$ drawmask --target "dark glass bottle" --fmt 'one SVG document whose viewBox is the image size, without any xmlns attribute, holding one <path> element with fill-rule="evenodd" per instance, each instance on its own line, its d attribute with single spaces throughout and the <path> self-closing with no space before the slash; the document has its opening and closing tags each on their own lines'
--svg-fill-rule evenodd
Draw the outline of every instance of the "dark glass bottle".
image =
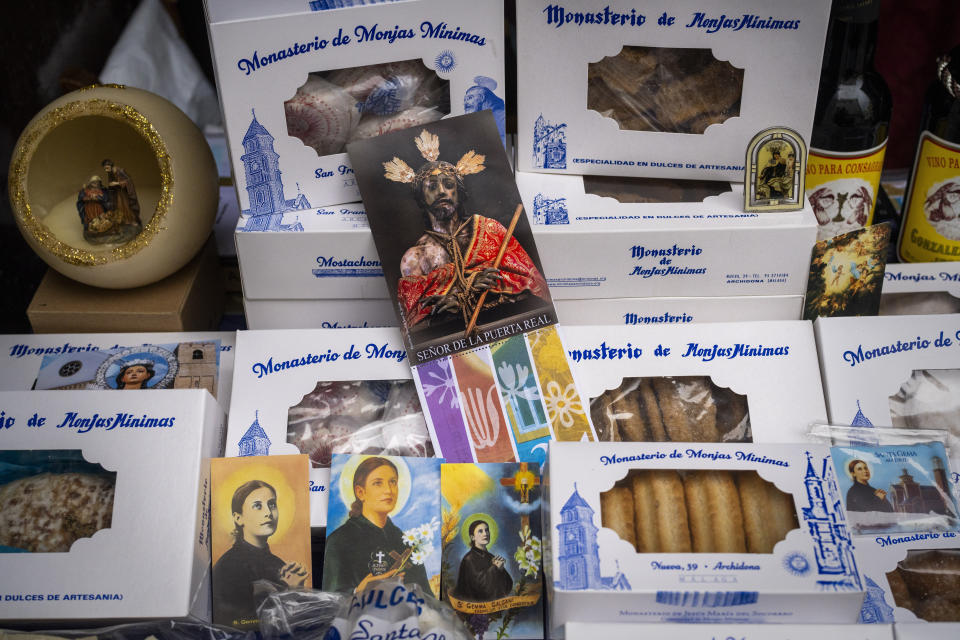
<svg viewBox="0 0 960 640">
<path fill-rule="evenodd" d="M 926 91 L 917 150 L 903 203 L 903 213 L 897 253 L 903 262 L 929 262 L 951 260 L 960 260 L 960 46 L 956 46 L 947 54 L 938 58 L 936 65 L 937 77 Z"/>
<path fill-rule="evenodd" d="M 885 82 L 873 65 L 878 30 L 879 0 L 835 0 L 831 11 L 812 132 L 805 190 L 820 224 L 820 238 L 824 239 L 871 224 L 878 191 L 892 108 L 891 94 Z"/>
</svg>

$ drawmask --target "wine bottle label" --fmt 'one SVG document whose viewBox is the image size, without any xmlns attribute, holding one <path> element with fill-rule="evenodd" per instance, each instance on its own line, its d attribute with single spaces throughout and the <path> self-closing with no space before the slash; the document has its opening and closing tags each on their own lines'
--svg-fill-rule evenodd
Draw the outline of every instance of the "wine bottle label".
<svg viewBox="0 0 960 640">
<path fill-rule="evenodd" d="M 960 146 L 938 137 L 925 130 L 920 137 L 912 175 L 905 198 L 898 252 L 903 262 L 929 262 L 951 260 L 960 260 Z"/>
<path fill-rule="evenodd" d="M 885 141 L 873 149 L 854 152 L 837 152 L 811 148 L 807 166 L 805 192 L 819 223 L 818 240 L 823 240 L 867 226 L 872 222 L 880 181 L 886 145 Z"/>
</svg>

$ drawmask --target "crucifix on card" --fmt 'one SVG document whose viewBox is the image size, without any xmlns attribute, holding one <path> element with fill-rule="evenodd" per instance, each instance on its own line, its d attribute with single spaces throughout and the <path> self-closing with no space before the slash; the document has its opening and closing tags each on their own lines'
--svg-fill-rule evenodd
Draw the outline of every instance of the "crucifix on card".
<svg viewBox="0 0 960 640">
<path fill-rule="evenodd" d="M 515 474 L 501 479 L 500 484 L 506 487 L 511 487 L 519 493 L 519 500 L 521 504 L 528 504 L 530 501 L 530 490 L 540 485 L 538 476 L 529 470 L 528 463 L 521 462 L 519 468 Z M 523 527 L 529 527 L 529 514 L 525 513 L 521 515 L 521 522 Z"/>
</svg>

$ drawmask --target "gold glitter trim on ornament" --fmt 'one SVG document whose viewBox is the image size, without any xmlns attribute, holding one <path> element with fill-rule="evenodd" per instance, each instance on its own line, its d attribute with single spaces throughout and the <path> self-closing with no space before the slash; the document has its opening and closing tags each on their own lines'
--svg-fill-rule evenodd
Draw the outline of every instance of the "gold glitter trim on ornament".
<svg viewBox="0 0 960 640">
<path fill-rule="evenodd" d="M 22 136 L 15 151 L 8 183 L 14 215 L 19 217 L 25 233 L 29 233 L 39 244 L 61 259 L 72 265 L 91 266 L 110 263 L 128 258 L 145 248 L 162 228 L 162 224 L 172 203 L 172 164 L 161 136 L 145 116 L 133 107 L 104 99 L 93 99 L 68 103 L 47 113 L 29 127 Z M 66 122 L 83 116 L 104 116 L 123 122 L 138 132 L 153 152 L 158 164 L 161 178 L 160 197 L 154 214 L 138 235 L 126 243 L 108 251 L 96 253 L 71 246 L 61 241 L 40 221 L 35 218 L 27 200 L 26 181 L 28 168 L 40 142 L 49 132 Z"/>
<path fill-rule="evenodd" d="M 76 90 L 75 92 L 81 92 L 88 91 L 93 89 L 106 88 L 120 89 L 122 90 L 127 88 L 126 85 L 114 83 L 103 84 L 99 83 L 95 83 L 81 88 Z"/>
</svg>

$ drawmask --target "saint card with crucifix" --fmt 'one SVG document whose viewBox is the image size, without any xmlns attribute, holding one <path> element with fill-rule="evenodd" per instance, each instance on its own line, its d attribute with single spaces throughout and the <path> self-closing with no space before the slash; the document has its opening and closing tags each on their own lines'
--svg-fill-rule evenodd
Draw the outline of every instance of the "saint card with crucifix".
<svg viewBox="0 0 960 640">
<path fill-rule="evenodd" d="M 423 359 L 412 360 L 412 364 L 484 344 L 495 333 L 501 338 L 516 332 L 508 327 L 536 317 L 538 327 L 555 323 L 555 313 L 529 224 L 495 123 L 490 113 L 478 113 L 445 120 L 356 142 L 348 148 L 388 285 L 410 352 L 424 352 Z"/>
<path fill-rule="evenodd" d="M 467 623 L 478 638 L 543 638 L 542 607 L 540 500 L 541 494 L 539 464 L 533 463 L 451 464 L 441 465 L 441 489 L 443 513 L 442 532 L 443 539 L 442 596 Z"/>
<path fill-rule="evenodd" d="M 438 596 L 440 592 L 440 506 L 439 501 L 440 459 L 392 456 L 333 454 L 322 587 L 325 592 L 358 593 L 377 581 L 399 576 L 405 584 L 418 584 L 426 595 Z"/>
</svg>

